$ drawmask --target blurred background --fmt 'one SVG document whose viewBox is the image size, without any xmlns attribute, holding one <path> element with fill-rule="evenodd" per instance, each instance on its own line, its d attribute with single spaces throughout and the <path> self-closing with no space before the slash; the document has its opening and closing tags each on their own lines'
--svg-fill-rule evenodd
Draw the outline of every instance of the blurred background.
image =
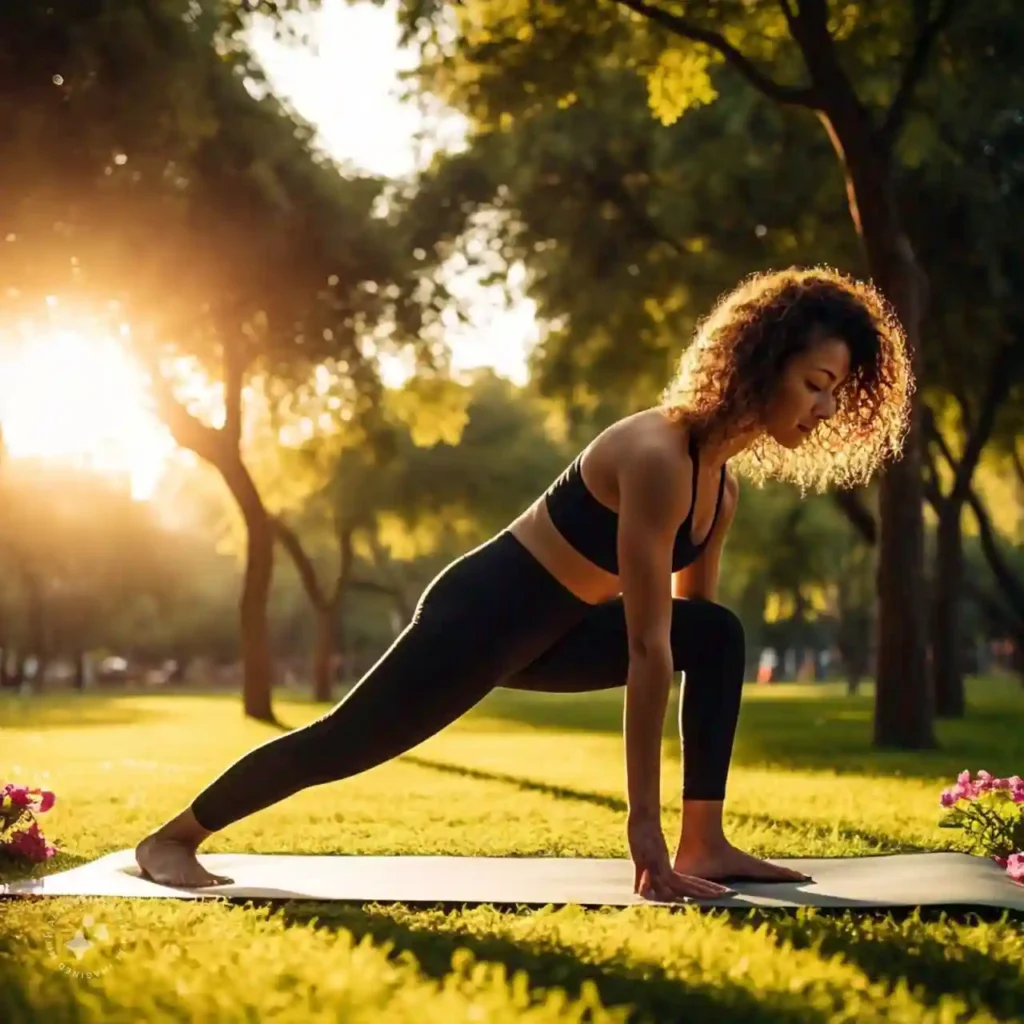
<svg viewBox="0 0 1024 1024">
<path fill-rule="evenodd" d="M 434 572 L 511 521 L 603 425 L 656 401 L 696 323 L 722 291 L 756 269 L 822 263 L 877 281 L 897 308 L 918 354 L 919 384 L 907 458 L 869 488 L 826 496 L 745 484 L 723 567 L 720 599 L 745 621 L 751 686 L 815 683 L 874 687 L 876 744 L 929 747 L 935 718 L 968 715 L 967 676 L 1024 681 L 1024 270 L 1018 232 L 1024 212 L 1024 22 L 1012 1 L 869 4 L 568 2 L 360 3 L 257 0 L 52 0 L 0 9 L 0 427 L 0 688 L 25 696 L 71 690 L 238 691 L 246 715 L 271 721 L 275 692 L 336 700 L 400 633 Z"/>
</svg>

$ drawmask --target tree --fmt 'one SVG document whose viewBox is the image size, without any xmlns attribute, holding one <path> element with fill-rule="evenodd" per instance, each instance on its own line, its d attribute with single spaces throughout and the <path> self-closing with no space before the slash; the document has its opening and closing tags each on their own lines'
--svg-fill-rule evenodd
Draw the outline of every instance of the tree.
<svg viewBox="0 0 1024 1024">
<path fill-rule="evenodd" d="M 641 0 L 621 0 L 623 5 L 677 37 L 710 49 L 776 102 L 808 108 L 819 117 L 834 147 L 846 178 L 850 214 L 861 238 L 871 276 L 898 311 L 920 372 L 919 340 L 924 304 L 924 276 L 909 241 L 897 196 L 895 149 L 917 86 L 928 65 L 934 45 L 954 13 L 955 2 L 915 5 L 914 15 L 901 10 L 898 25 L 889 14 L 883 26 L 867 15 L 851 25 L 830 18 L 826 0 L 785 1 L 772 10 L 772 22 L 780 15 L 805 67 L 805 82 L 795 86 L 770 76 L 722 33 L 729 29 L 748 37 L 766 28 L 762 4 L 758 25 L 737 26 L 734 19 L 716 19 L 712 5 L 692 18 L 678 16 Z M 931 720 L 933 704 L 925 662 L 926 643 L 921 476 L 920 404 L 914 402 L 904 458 L 885 473 L 880 492 L 881 523 L 878 565 L 878 643 L 874 740 L 877 745 L 917 749 L 935 746 Z M 877 54 L 877 47 L 858 47 L 858 35 L 876 34 L 882 28 L 912 42 L 901 54 L 902 74 L 881 105 L 870 106 L 844 67 L 843 58 L 861 68 Z"/>
<path fill-rule="evenodd" d="M 164 598 L 175 574 L 175 562 L 170 556 L 174 539 L 158 524 L 154 507 L 134 501 L 126 485 L 100 477 L 90 470 L 35 460 L 15 459 L 6 464 L 0 477 L 0 566 L 12 589 L 5 595 L 0 642 L 7 658 L 15 648 L 23 659 L 31 653 L 40 663 L 33 682 L 41 689 L 47 662 L 58 654 L 75 660 L 80 685 L 85 653 L 100 647 L 119 646 L 127 640 L 125 625 L 139 633 L 147 609 Z"/>
<path fill-rule="evenodd" d="M 267 377 L 288 382 L 281 401 L 323 403 L 330 388 L 342 392 L 359 415 L 372 408 L 379 388 L 373 355 L 382 345 L 413 345 L 422 361 L 436 357 L 440 340 L 424 327 L 424 309 L 442 306 L 444 296 L 418 274 L 393 217 L 378 216 L 386 181 L 349 175 L 313 149 L 313 131 L 269 93 L 257 65 L 240 40 L 247 5 L 111 3 L 65 3 L 19 6 L 1 15 L 0 82 L 13 102 L 4 121 L 8 150 L 0 181 L 15 207 L 3 256 L 9 311 L 38 315 L 40 295 L 57 295 L 80 322 L 90 307 L 105 324 L 113 301 L 118 322 L 130 324 L 135 351 L 149 366 L 158 407 L 176 441 L 217 468 L 242 512 L 247 531 L 247 559 L 240 604 L 245 712 L 271 720 L 272 665 L 266 611 L 273 570 L 274 527 L 244 460 L 243 400 L 248 384 Z M 211 417 L 179 385 L 213 381 L 221 394 Z M 262 4 L 263 11 L 293 6 Z"/>
<path fill-rule="evenodd" d="M 865 618 L 872 605 L 865 591 L 865 554 L 871 550 L 857 539 L 845 516 L 825 496 L 815 495 L 802 499 L 790 488 L 772 483 L 761 490 L 747 488 L 742 495 L 723 561 L 722 598 L 739 610 L 748 626 L 749 653 L 755 657 L 760 646 L 819 648 L 839 645 L 850 679 L 859 679 L 871 641 Z"/>
<path fill-rule="evenodd" d="M 911 233 L 938 300 L 932 303 L 926 323 L 930 341 L 924 353 L 925 494 L 937 517 L 931 612 L 931 645 L 937 713 L 948 718 L 964 714 L 962 619 L 964 576 L 961 526 L 976 470 L 986 449 L 1007 444 L 1016 434 L 1009 414 L 1024 396 L 1024 348 L 1019 341 L 1024 322 L 1019 299 L 1022 267 L 1015 225 L 1022 213 L 1024 136 L 1020 112 L 1024 97 L 1024 33 L 1014 17 L 999 23 L 990 12 L 963 19 L 944 47 L 943 59 L 949 72 L 970 83 L 970 88 L 940 89 L 934 83 L 926 92 L 929 120 L 918 127 L 913 146 L 905 150 L 899 188 Z M 957 451 L 955 464 L 943 457 Z"/>
<path fill-rule="evenodd" d="M 952 0 L 895 7 L 845 7 L 833 17 L 825 0 L 750 5 L 687 4 L 685 8 L 634 0 L 614 4 L 519 4 L 467 3 L 451 9 L 458 30 L 457 43 L 445 49 L 436 24 L 440 4 L 409 3 L 402 8 L 410 37 L 418 33 L 427 54 L 421 79 L 468 112 L 475 125 L 494 130 L 557 100 L 569 103 L 603 85 L 605 70 L 634 66 L 648 77 L 653 107 L 665 122 L 673 122 L 690 106 L 711 100 L 728 75 L 738 75 L 775 103 L 813 112 L 824 128 L 842 168 L 849 210 L 869 272 L 900 314 L 919 369 L 919 335 L 924 306 L 924 277 L 909 240 L 897 188 L 901 136 L 914 117 L 914 97 L 958 5 Z M 931 692 L 925 670 L 925 649 L 920 401 L 914 400 L 905 457 L 885 474 L 881 490 L 877 678 L 875 741 L 880 746 L 933 747 Z"/>
<path fill-rule="evenodd" d="M 402 388 L 386 391 L 378 411 L 378 421 L 370 438 L 315 438 L 298 450 L 278 452 L 292 469 L 274 474 L 295 483 L 303 477 L 322 482 L 313 493 L 304 494 L 301 481 L 293 493 L 292 512 L 280 507 L 275 517 L 279 540 L 291 558 L 317 618 L 313 684 L 316 699 L 327 700 L 331 695 L 330 667 L 339 612 L 347 594 L 354 591 L 388 593 L 397 600 L 402 621 L 408 621 L 412 609 L 395 564 L 438 554 L 455 545 L 463 550 L 505 527 L 561 469 L 568 454 L 549 429 L 539 400 L 490 372 L 480 371 L 469 382 L 409 380 Z M 324 584 L 323 560 L 332 563 L 331 582 Z M 445 408 L 445 415 L 432 417 L 423 410 Z M 328 474 L 315 466 L 326 461 L 332 466 Z"/>
</svg>

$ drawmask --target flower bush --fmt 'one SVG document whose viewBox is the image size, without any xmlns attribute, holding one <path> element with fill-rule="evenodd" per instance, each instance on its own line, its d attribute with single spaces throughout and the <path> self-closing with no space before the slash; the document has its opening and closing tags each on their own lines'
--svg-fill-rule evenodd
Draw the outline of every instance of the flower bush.
<svg viewBox="0 0 1024 1024">
<path fill-rule="evenodd" d="M 56 849 L 44 836 L 34 815 L 48 812 L 55 802 L 54 792 L 12 783 L 0 785 L 0 855 L 36 862 L 44 861 L 55 855 Z"/>
<path fill-rule="evenodd" d="M 1024 780 L 1019 776 L 999 779 L 982 769 L 973 780 L 969 770 L 960 773 L 955 784 L 942 791 L 940 803 L 945 810 L 939 821 L 941 827 L 962 828 L 970 838 L 972 851 L 992 857 L 1016 883 L 1024 884 Z"/>
</svg>

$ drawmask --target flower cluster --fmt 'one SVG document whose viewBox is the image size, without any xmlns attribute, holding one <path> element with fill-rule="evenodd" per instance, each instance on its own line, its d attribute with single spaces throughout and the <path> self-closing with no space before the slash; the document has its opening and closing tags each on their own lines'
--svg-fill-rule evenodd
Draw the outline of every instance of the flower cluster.
<svg viewBox="0 0 1024 1024">
<path fill-rule="evenodd" d="M 7 782 L 0 787 L 0 854 L 36 862 L 44 861 L 55 855 L 56 849 L 41 832 L 34 815 L 48 811 L 55 804 L 55 795 L 50 791 Z"/>
<path fill-rule="evenodd" d="M 985 770 L 980 770 L 974 780 L 966 769 L 959 774 L 956 783 L 941 792 L 940 805 L 947 810 L 938 823 L 943 827 L 963 828 L 971 838 L 973 850 L 992 857 L 1015 882 L 1024 884 L 1024 779 L 1017 775 L 1007 778 L 997 778 Z"/>
</svg>

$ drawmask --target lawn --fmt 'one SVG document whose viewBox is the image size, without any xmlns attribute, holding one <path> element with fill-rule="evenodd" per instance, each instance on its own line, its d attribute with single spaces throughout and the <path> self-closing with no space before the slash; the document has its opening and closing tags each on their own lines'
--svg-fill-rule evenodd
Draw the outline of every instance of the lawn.
<svg viewBox="0 0 1024 1024">
<path fill-rule="evenodd" d="M 255 906 L 152 900 L 56 899 L 0 902 L 0 1017 L 1 1021 L 206 1021 L 497 1022 L 725 1020 L 750 1022 L 1007 1021 L 1024 1018 L 1024 922 L 1008 914 L 988 920 L 939 914 L 880 915 L 642 907 L 586 911 L 573 907 L 511 912 L 301 903 Z M 213 837 L 208 852 L 419 853 L 625 857 L 620 691 L 570 696 L 497 692 L 461 722 L 400 760 L 346 782 L 307 791 Z M 923 754 L 871 751 L 871 694 L 851 699 L 832 687 L 747 687 L 727 805 L 727 829 L 734 842 L 764 856 L 832 855 L 959 848 L 960 833 L 936 827 L 938 793 L 962 767 L 1007 775 L 1024 770 L 1024 689 L 1010 683 L 971 681 L 967 720 L 937 724 L 941 749 Z M 211 776 L 274 729 L 243 720 L 237 696 L 125 695 L 0 700 L 0 777 L 53 788 L 59 803 L 41 822 L 63 851 L 40 871 L 60 870 L 124 847 L 182 807 Z M 667 722 L 663 792 L 670 845 L 678 827 L 679 754 Z M 99 940 L 69 974 L 64 945 L 84 923 Z M 309 720 L 324 708 L 279 698 L 277 712 L 290 727 Z"/>
</svg>

